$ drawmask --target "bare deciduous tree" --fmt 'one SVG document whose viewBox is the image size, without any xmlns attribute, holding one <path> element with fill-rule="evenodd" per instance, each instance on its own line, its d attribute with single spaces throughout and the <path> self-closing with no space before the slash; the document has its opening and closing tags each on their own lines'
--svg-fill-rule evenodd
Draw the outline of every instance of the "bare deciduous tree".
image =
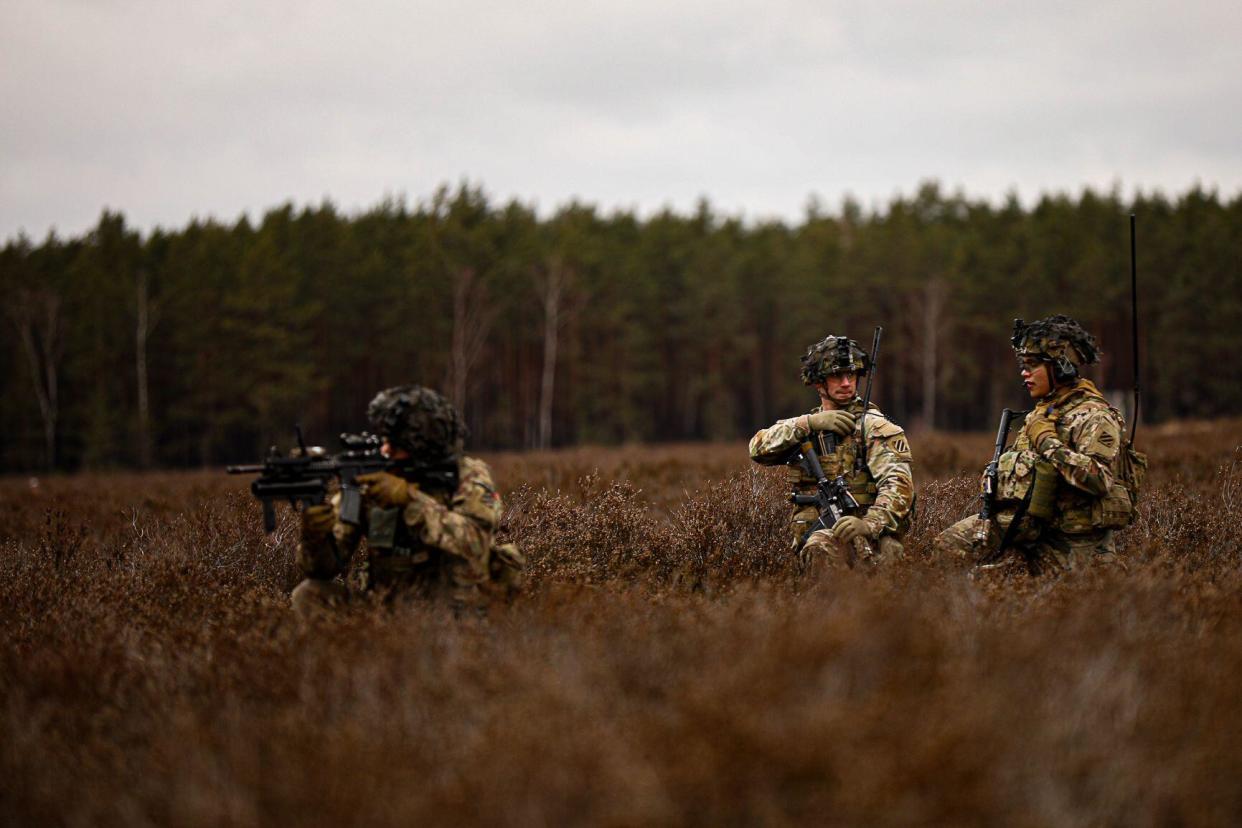
<svg viewBox="0 0 1242 828">
<path fill-rule="evenodd" d="M 453 322 L 448 380 L 446 384 L 450 389 L 450 399 L 464 418 L 469 375 L 486 342 L 495 313 L 488 305 L 487 287 L 473 267 L 459 267 L 453 271 Z"/>
<path fill-rule="evenodd" d="M 150 431 L 150 414 L 147 354 L 149 336 L 159 322 L 159 304 L 150 298 L 149 275 L 145 268 L 139 268 L 136 277 L 136 322 L 135 331 L 138 429 L 138 460 L 140 467 L 147 468 L 151 465 L 153 452 Z"/>
<path fill-rule="evenodd" d="M 938 345 L 940 328 L 944 323 L 944 313 L 948 297 L 948 285 L 943 277 L 937 275 L 930 278 L 924 283 L 922 317 L 923 328 L 922 379 L 922 424 L 924 428 L 931 429 L 935 427 L 938 383 Z"/>
<path fill-rule="evenodd" d="M 56 466 L 56 438 L 59 407 L 58 373 L 62 341 L 60 335 L 61 301 L 58 295 L 48 290 L 18 289 L 12 294 L 7 305 L 8 314 L 16 329 L 26 354 L 43 423 L 46 465 L 50 471 Z"/>
<path fill-rule="evenodd" d="M 536 271 L 535 277 L 544 316 L 544 340 L 538 421 L 538 448 L 547 448 L 551 446 L 556 367 L 563 306 L 566 292 L 572 280 L 573 274 L 560 257 L 556 255 L 550 259 L 545 267 Z"/>
</svg>

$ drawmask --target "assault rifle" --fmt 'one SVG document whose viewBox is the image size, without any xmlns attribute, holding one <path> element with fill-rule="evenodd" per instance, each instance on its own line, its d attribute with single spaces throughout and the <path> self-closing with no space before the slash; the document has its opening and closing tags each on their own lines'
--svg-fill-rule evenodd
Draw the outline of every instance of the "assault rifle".
<svg viewBox="0 0 1242 828">
<path fill-rule="evenodd" d="M 878 326 L 874 329 L 872 348 L 869 361 L 867 384 L 863 402 L 863 408 L 859 432 L 863 439 L 861 449 L 855 460 L 855 472 L 859 471 L 866 467 L 867 442 L 866 437 L 865 424 L 870 404 L 873 382 L 876 371 L 881 339 L 883 332 L 882 326 Z"/>
<path fill-rule="evenodd" d="M 816 480 L 816 493 L 812 494 L 791 493 L 790 499 L 793 504 L 815 506 L 820 516 L 808 528 L 799 541 L 798 550 L 803 547 L 814 532 L 823 529 L 831 529 L 841 518 L 858 510 L 859 505 L 850 491 L 843 475 L 829 481 L 810 438 L 801 444 L 792 462 L 797 462 L 805 472 Z"/>
<path fill-rule="evenodd" d="M 992 459 L 985 468 L 983 476 L 983 490 L 980 497 L 981 504 L 979 514 L 980 522 L 978 532 L 981 540 L 985 537 L 995 513 L 995 506 L 998 481 L 999 461 L 1004 452 L 1011 424 L 1016 419 L 1024 416 L 1029 412 L 1004 408 L 1002 412 Z M 1000 559 L 1009 543 L 1013 531 L 1018 525 L 1030 500 L 1023 502 L 1014 516 L 1010 530 L 997 548 L 978 561 L 978 565 L 985 566 Z"/>
<path fill-rule="evenodd" d="M 1002 412 L 995 445 L 993 457 L 986 467 L 983 476 L 983 490 L 980 497 L 981 501 L 979 516 L 983 521 L 989 521 L 994 517 L 995 509 L 995 500 L 998 482 L 998 466 L 1001 456 L 1004 452 L 1012 421 L 1017 418 L 1025 415 L 1027 411 L 1016 411 L 1006 408 Z"/>
<path fill-rule="evenodd" d="M 295 508 L 323 503 L 329 494 L 331 480 L 338 479 L 340 488 L 339 518 L 344 524 L 357 525 L 361 519 L 362 491 L 356 480 L 361 475 L 383 471 L 395 473 L 427 488 L 453 491 L 457 485 L 457 465 L 455 460 L 428 465 L 415 459 L 389 459 L 381 453 L 382 438 L 365 432 L 358 434 L 343 433 L 339 436 L 344 450 L 336 455 L 328 455 L 323 448 L 305 446 L 300 427 L 294 427 L 299 447 L 286 456 L 274 445 L 263 463 L 227 466 L 228 474 L 260 474 L 251 484 L 251 491 L 262 503 L 264 528 L 269 534 L 275 530 L 275 501 L 286 500 Z"/>
</svg>

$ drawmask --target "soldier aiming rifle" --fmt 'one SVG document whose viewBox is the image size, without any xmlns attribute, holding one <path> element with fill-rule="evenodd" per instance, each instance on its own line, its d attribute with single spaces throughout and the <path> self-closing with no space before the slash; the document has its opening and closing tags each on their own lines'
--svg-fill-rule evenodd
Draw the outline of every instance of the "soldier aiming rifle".
<svg viewBox="0 0 1242 828">
<path fill-rule="evenodd" d="M 410 596 L 445 599 L 457 611 L 480 610 L 487 593 L 512 594 L 521 584 L 524 560 L 514 545 L 492 545 L 503 509 L 487 464 L 462 452 L 467 430 L 455 408 L 437 392 L 414 384 L 382 390 L 371 402 L 366 413 L 376 434 L 345 437 L 346 452 L 332 457 L 303 445 L 294 457 L 271 456 L 263 465 L 230 468 L 232 473 L 261 473 L 251 489 L 264 504 L 266 528 L 274 528 L 273 502 L 281 498 L 303 505 L 300 542 L 295 561 L 306 577 L 291 594 L 294 609 L 303 614 L 348 601 L 352 591 L 338 577 L 350 574 L 355 591 L 381 591 L 385 597 Z M 365 539 L 366 555 L 351 573 L 355 551 Z M 339 479 L 339 490 L 330 493 L 333 478 Z"/>
</svg>

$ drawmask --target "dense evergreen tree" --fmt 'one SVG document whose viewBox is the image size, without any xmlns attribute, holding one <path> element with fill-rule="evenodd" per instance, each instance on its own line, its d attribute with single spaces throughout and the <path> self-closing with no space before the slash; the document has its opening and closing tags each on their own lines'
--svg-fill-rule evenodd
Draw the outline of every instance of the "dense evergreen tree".
<svg viewBox="0 0 1242 828">
<path fill-rule="evenodd" d="M 667 210 L 646 218 L 572 202 L 542 220 L 528 204 L 493 204 L 479 187 L 442 188 L 417 207 L 390 199 L 357 216 L 343 216 L 330 205 L 274 208 L 256 224 L 200 222 L 143 236 L 110 211 L 82 238 L 13 239 L 0 250 L 0 288 L 7 300 L 0 326 L 0 457 L 5 469 L 214 464 L 253 456 L 271 442 L 287 442 L 294 421 L 319 442 L 362 427 L 364 406 L 377 388 L 412 380 L 441 388 L 461 405 L 479 448 L 518 448 L 596 442 L 740 438 L 776 417 L 804 410 L 813 400 L 797 379 L 798 358 L 808 344 L 831 331 L 869 342 L 873 325 L 887 328 L 876 400 L 910 427 L 986 428 L 1001 405 L 1022 403 L 1007 339 L 1012 319 L 1069 312 L 1098 334 L 1106 356 L 1092 375 L 1123 404 L 1131 383 L 1127 213 L 1138 212 L 1146 420 L 1242 413 L 1242 202 L 1197 187 L 1174 199 L 1152 194 L 1126 203 L 1117 192 L 1047 195 L 1026 210 L 1014 196 L 995 206 L 928 184 L 870 214 L 849 200 L 835 214 L 812 202 L 801 223 L 747 222 L 715 212 L 705 201 L 688 215 Z"/>
</svg>

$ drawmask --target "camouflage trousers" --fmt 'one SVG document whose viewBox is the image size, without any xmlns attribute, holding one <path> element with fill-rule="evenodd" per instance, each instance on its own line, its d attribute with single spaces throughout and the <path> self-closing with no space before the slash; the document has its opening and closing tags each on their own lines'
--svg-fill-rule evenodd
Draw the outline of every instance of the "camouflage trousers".
<svg viewBox="0 0 1242 828">
<path fill-rule="evenodd" d="M 479 614 L 484 609 L 484 597 L 480 589 L 480 579 L 466 561 L 453 561 L 450 565 L 431 568 L 413 564 L 408 557 L 374 557 L 350 574 L 348 585 L 335 580 L 307 577 L 292 591 L 291 604 L 296 613 L 304 616 L 341 606 L 362 595 L 373 595 L 387 605 L 409 600 L 443 601 L 458 614 Z"/>
<path fill-rule="evenodd" d="M 860 538 L 849 544 L 835 538 L 829 530 L 820 530 L 811 534 L 799 553 L 799 563 L 804 573 L 817 573 L 826 569 L 838 569 L 853 568 L 858 565 L 879 565 L 904 558 L 904 548 L 898 537 L 884 533 L 878 540 L 868 541 Z"/>
<path fill-rule="evenodd" d="M 1037 533 L 1027 533 L 1024 526 L 1022 536 L 1034 534 L 1028 540 L 1024 537 L 1013 544 L 1013 550 L 1022 555 L 1034 571 L 1063 572 L 1084 570 L 1089 567 L 1112 566 L 1125 569 L 1124 562 L 1116 555 L 1112 530 L 1104 530 L 1073 536 L 1054 530 L 1046 529 Z M 971 565 L 998 549 L 1003 538 L 1003 531 L 994 520 L 984 524 L 978 516 L 972 516 L 954 523 L 939 534 L 933 543 L 933 556 L 940 561 Z"/>
</svg>

